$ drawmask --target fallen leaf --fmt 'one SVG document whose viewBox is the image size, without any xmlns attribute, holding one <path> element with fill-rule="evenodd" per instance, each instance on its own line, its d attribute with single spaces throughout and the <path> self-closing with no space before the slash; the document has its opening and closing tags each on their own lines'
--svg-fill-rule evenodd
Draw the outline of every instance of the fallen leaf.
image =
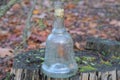
<svg viewBox="0 0 120 80">
<path fill-rule="evenodd" d="M 44 42 L 40 44 L 41 48 L 45 48 L 46 44 L 46 42 Z"/>
<path fill-rule="evenodd" d="M 117 20 L 114 20 L 110 21 L 111 26 L 112 25 L 115 25 L 117 22 Z"/>
<path fill-rule="evenodd" d="M 41 36 L 46 36 L 44 37 L 48 36 L 48 32 L 46 31 L 42 31 L 40 32 Z"/>
<path fill-rule="evenodd" d="M 48 7 L 48 8 L 52 6 L 52 4 L 50 0 L 45 0 L 42 2 L 43 6 Z"/>
<path fill-rule="evenodd" d="M 87 33 L 88 34 L 89 34 L 93 35 L 97 33 L 97 30 L 95 29 L 90 29 L 92 30 L 88 30 Z"/>
<path fill-rule="evenodd" d="M 85 35 L 85 32 L 79 31 L 76 33 L 79 35 Z"/>
<path fill-rule="evenodd" d="M 9 48 L 0 48 L 0 57 L 4 58 L 5 56 L 9 56 L 13 57 L 14 55 L 13 54 L 13 50 Z"/>
<path fill-rule="evenodd" d="M 8 31 L 6 31 L 0 30 L 0 41 L 6 39 L 10 34 L 9 35 Z"/>
<path fill-rule="evenodd" d="M 45 36 L 41 36 L 33 34 L 30 36 L 30 39 L 38 42 L 42 42 L 46 40 L 47 37 Z"/>
<path fill-rule="evenodd" d="M 103 32 L 101 32 L 100 37 L 107 39 L 105 38 L 107 38 L 107 34 L 106 34 Z"/>
<path fill-rule="evenodd" d="M 33 14 L 36 15 L 40 13 L 41 12 L 37 9 L 35 9 L 34 11 L 33 9 Z"/>
<path fill-rule="evenodd" d="M 76 7 L 76 5 L 71 3 L 70 3 L 65 7 L 68 9 L 72 9 Z"/>
<path fill-rule="evenodd" d="M 97 23 L 90 22 L 89 24 L 90 28 L 95 28 L 97 25 Z"/>
<path fill-rule="evenodd" d="M 92 18 L 88 17 L 84 17 L 84 18 L 80 20 L 83 22 L 89 22 L 93 20 Z"/>
<path fill-rule="evenodd" d="M 15 11 L 16 11 L 20 9 L 21 8 L 20 4 L 16 3 L 18 4 L 16 4 L 11 8 Z"/>
<path fill-rule="evenodd" d="M 111 25 L 120 26 L 120 21 L 116 20 L 114 20 L 110 21 L 110 23 Z"/>
<path fill-rule="evenodd" d="M 35 49 L 36 47 L 36 45 L 32 44 L 30 45 L 28 45 L 28 49 Z"/>
<path fill-rule="evenodd" d="M 78 49 L 80 49 L 80 44 L 77 42 L 75 42 L 75 47 Z"/>
</svg>

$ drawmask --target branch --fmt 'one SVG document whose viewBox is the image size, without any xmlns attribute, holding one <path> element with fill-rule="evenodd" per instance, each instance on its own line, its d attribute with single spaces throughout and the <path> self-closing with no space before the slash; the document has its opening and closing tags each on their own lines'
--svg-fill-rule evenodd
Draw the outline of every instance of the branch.
<svg viewBox="0 0 120 80">
<path fill-rule="evenodd" d="M 28 17 L 26 21 L 26 25 L 24 30 L 23 33 L 23 42 L 25 43 L 30 36 L 31 34 L 30 30 L 31 28 L 31 18 L 33 14 L 33 11 L 35 7 L 37 0 L 33 0 L 33 4 L 31 9 L 28 15 Z"/>
<path fill-rule="evenodd" d="M 31 9 L 28 15 L 28 17 L 26 21 L 26 25 L 24 30 L 22 36 L 23 41 L 19 44 L 20 45 L 16 47 L 14 51 L 14 53 L 20 52 L 17 50 L 21 50 L 20 49 L 27 46 L 26 40 L 27 41 L 31 34 L 31 32 L 30 31 L 32 26 L 31 25 L 31 18 L 33 14 L 33 11 L 35 7 L 37 0 L 33 0 L 33 4 Z"/>
<path fill-rule="evenodd" d="M 13 5 L 19 1 L 21 0 L 10 0 L 7 5 L 3 6 L 0 7 L 0 18 L 5 15 L 5 14 Z"/>
</svg>

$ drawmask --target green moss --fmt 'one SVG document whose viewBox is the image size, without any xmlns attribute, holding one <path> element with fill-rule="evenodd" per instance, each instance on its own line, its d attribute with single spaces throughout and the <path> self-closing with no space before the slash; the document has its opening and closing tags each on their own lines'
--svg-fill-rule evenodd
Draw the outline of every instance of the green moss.
<svg viewBox="0 0 120 80">
<path fill-rule="evenodd" d="M 42 49 L 41 48 L 40 53 L 44 53 L 45 51 L 46 50 Z"/>
<path fill-rule="evenodd" d="M 108 56 L 108 53 L 103 51 L 100 53 L 104 56 Z"/>
<path fill-rule="evenodd" d="M 20 62 L 18 59 L 17 62 Z"/>
<path fill-rule="evenodd" d="M 7 73 L 7 74 L 4 80 L 10 80 L 10 75 L 11 77 L 10 73 Z"/>
<path fill-rule="evenodd" d="M 112 65 L 109 61 L 105 61 L 101 60 L 101 63 L 107 65 L 108 66 L 112 66 Z"/>
<path fill-rule="evenodd" d="M 113 61 L 115 59 L 120 59 L 120 56 L 112 56 Z"/>
<path fill-rule="evenodd" d="M 75 60 L 78 62 L 82 61 L 81 60 L 81 58 L 79 57 L 75 57 Z"/>
<path fill-rule="evenodd" d="M 79 71 L 82 72 L 90 71 L 94 71 L 97 70 L 97 69 L 89 65 L 87 66 L 82 66 Z"/>
<path fill-rule="evenodd" d="M 43 21 L 43 19 L 39 19 L 38 24 L 43 31 L 46 27 Z"/>
<path fill-rule="evenodd" d="M 27 63 L 31 63 L 30 62 L 27 58 L 26 61 Z"/>
<path fill-rule="evenodd" d="M 84 56 L 83 55 L 82 60 L 87 61 L 94 61 L 95 59 L 95 57 Z"/>
<path fill-rule="evenodd" d="M 40 56 L 37 56 L 34 58 L 42 60 L 43 62 L 44 60 L 44 58 Z"/>
</svg>

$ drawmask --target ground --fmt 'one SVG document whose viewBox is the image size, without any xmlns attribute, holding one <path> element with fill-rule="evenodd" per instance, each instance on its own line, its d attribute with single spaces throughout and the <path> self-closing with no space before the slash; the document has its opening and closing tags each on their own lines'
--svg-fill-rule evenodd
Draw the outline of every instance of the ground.
<svg viewBox="0 0 120 80">
<path fill-rule="evenodd" d="M 45 41 L 47 37 L 50 33 L 52 29 L 52 25 L 54 20 L 53 15 L 53 5 L 52 7 L 49 3 L 49 0 L 44 0 L 44 2 L 42 3 L 40 3 L 40 0 L 38 0 L 38 2 L 35 7 L 31 21 L 31 24 L 32 28 L 28 30 L 28 32 L 27 36 L 31 36 L 27 39 L 27 47 L 22 46 L 18 45 L 22 42 L 23 30 L 25 29 L 27 16 L 28 15 L 32 5 L 32 1 L 26 0 L 25 0 L 20 3 L 21 4 L 16 4 L 1 18 L 0 19 L 0 56 L 1 54 L 0 63 L 0 77 L 1 79 L 5 77 L 8 71 L 9 73 L 12 66 L 12 63 L 13 61 L 11 57 L 13 57 L 12 53 L 13 53 L 16 48 L 16 47 L 20 46 L 20 50 L 19 51 L 24 50 L 24 51 L 28 50 L 41 48 L 45 47 Z M 97 1 L 92 0 L 89 3 L 89 0 L 76 0 L 74 1 L 70 0 L 64 2 L 65 4 L 65 25 L 68 31 L 71 35 L 74 41 L 74 49 L 77 50 L 84 50 L 87 38 L 92 36 L 94 37 L 98 37 L 111 40 L 120 41 L 120 14 L 119 16 L 120 10 L 120 4 L 119 0 L 95 0 Z M 110 65 L 109 63 L 105 63 L 105 64 Z M 4 56 L 7 55 L 9 56 Z"/>
</svg>

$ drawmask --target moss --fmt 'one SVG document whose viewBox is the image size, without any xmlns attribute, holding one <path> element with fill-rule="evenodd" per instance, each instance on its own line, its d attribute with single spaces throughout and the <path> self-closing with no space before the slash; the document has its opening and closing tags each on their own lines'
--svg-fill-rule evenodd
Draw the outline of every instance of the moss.
<svg viewBox="0 0 120 80">
<path fill-rule="evenodd" d="M 81 61 L 81 58 L 79 57 L 75 57 L 76 62 L 80 63 L 79 62 Z"/>
<path fill-rule="evenodd" d="M 89 65 L 87 66 L 82 66 L 79 71 L 81 72 L 92 71 L 96 71 L 97 69 Z"/>
<path fill-rule="evenodd" d="M 120 56 L 112 56 L 113 61 L 115 59 L 120 59 Z"/>
<path fill-rule="evenodd" d="M 43 53 L 46 51 L 43 49 L 42 49 L 38 52 Z"/>
<path fill-rule="evenodd" d="M 34 58 L 42 60 L 43 62 L 44 60 L 44 58 L 39 56 L 37 56 Z"/>
<path fill-rule="evenodd" d="M 10 80 L 10 76 L 11 77 L 10 73 L 7 73 L 7 74 L 4 80 Z"/>
<path fill-rule="evenodd" d="M 83 55 L 82 60 L 87 61 L 94 61 L 95 59 L 95 57 L 84 56 Z"/>
<path fill-rule="evenodd" d="M 106 57 L 107 55 L 108 57 L 108 53 L 104 51 L 102 51 L 101 54 Z M 109 50 L 108 52 L 110 52 Z"/>
<path fill-rule="evenodd" d="M 101 63 L 108 66 L 112 66 L 112 65 L 109 61 L 105 61 L 101 60 Z"/>
<path fill-rule="evenodd" d="M 26 61 L 27 63 L 31 63 L 30 62 L 27 58 Z"/>
</svg>

